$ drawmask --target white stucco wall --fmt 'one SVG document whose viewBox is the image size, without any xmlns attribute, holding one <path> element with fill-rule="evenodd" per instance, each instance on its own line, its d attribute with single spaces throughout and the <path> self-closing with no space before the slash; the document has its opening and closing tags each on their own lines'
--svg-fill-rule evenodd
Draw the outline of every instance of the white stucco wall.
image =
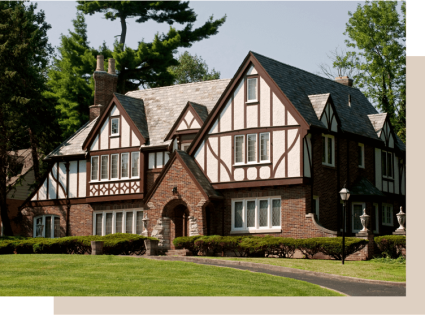
<svg viewBox="0 0 425 315">
<path fill-rule="evenodd" d="M 103 124 L 100 131 L 100 137 L 101 141 L 100 142 L 100 146 L 101 150 L 108 149 L 109 133 L 108 126 L 109 128 L 109 118 L 107 118 Z"/>
<path fill-rule="evenodd" d="M 258 105 L 249 105 L 251 106 L 247 106 L 247 128 L 253 128 L 258 127 Z"/>
<path fill-rule="evenodd" d="M 90 148 L 91 151 L 99 150 L 99 136 L 97 135 L 94 140 Z"/>
<path fill-rule="evenodd" d="M 247 170 L 247 176 L 248 180 L 255 180 L 257 177 L 257 169 L 254 167 L 249 167 Z"/>
<path fill-rule="evenodd" d="M 234 177 L 235 181 L 242 181 L 244 178 L 244 170 L 241 168 L 236 168 L 234 171 Z"/>
<path fill-rule="evenodd" d="M 71 161 L 69 167 L 69 198 L 76 198 L 77 196 L 77 182 L 78 184 L 77 178 L 78 176 L 77 171 L 78 161 Z"/>
<path fill-rule="evenodd" d="M 273 95 L 273 126 L 284 126 L 285 124 L 285 108 L 284 106 L 274 92 Z"/>
<path fill-rule="evenodd" d="M 132 140 L 132 147 L 139 146 L 140 146 L 140 141 L 133 131 L 131 132 Z"/>
<path fill-rule="evenodd" d="M 110 140 L 110 149 L 114 149 L 119 148 L 119 138 L 117 137 L 111 137 Z"/>
<path fill-rule="evenodd" d="M 111 111 L 111 116 L 116 116 L 120 115 L 120 112 L 118 108 L 116 108 L 118 107 L 114 105 Z"/>
<path fill-rule="evenodd" d="M 234 129 L 236 130 L 240 129 L 244 129 L 244 114 L 243 116 L 244 110 L 244 82 L 242 79 L 240 83 L 238 86 L 235 91 L 234 96 Z"/>
<path fill-rule="evenodd" d="M 57 185 L 55 181 L 53 180 L 52 175 L 53 174 L 49 173 L 49 195 L 48 193 L 49 199 L 57 199 L 56 194 L 56 189 Z M 57 174 L 57 163 L 55 163 L 52 169 L 52 173 L 55 174 Z"/>
<path fill-rule="evenodd" d="M 218 161 L 213 155 L 209 147 L 207 147 L 207 174 L 211 181 L 215 183 L 216 182 L 218 182 Z M 214 137 L 213 138 L 209 138 L 210 146 L 216 156 L 218 152 L 218 138 Z"/>
<path fill-rule="evenodd" d="M 209 133 L 212 134 L 219 132 L 218 131 L 218 121 L 217 118 L 214 122 L 213 126 L 211 128 Z"/>
<path fill-rule="evenodd" d="M 231 120 L 232 116 L 231 109 L 231 98 L 227 103 L 225 107 L 223 109 L 220 115 L 220 132 L 230 131 L 231 129 Z"/>
<path fill-rule="evenodd" d="M 270 171 L 270 166 L 262 166 L 260 169 L 259 175 L 261 179 L 266 179 L 270 178 L 271 170 Z"/>
<path fill-rule="evenodd" d="M 270 125 L 270 89 L 269 87 L 264 80 L 260 77 L 260 107 L 261 105 L 260 112 L 260 126 L 263 127 L 269 127 Z"/>
<path fill-rule="evenodd" d="M 200 129 L 201 127 L 197 120 L 194 120 L 192 123 L 190 130 L 191 129 Z"/>
<path fill-rule="evenodd" d="M 275 169 L 278 161 L 285 151 L 285 132 L 286 131 L 283 130 L 279 131 L 273 131 L 273 169 Z M 278 167 L 276 171 L 275 176 L 277 178 L 281 178 L 285 177 L 285 158 L 283 158 Z"/>
<path fill-rule="evenodd" d="M 80 160 L 79 163 L 79 198 L 83 198 L 86 197 L 86 182 L 87 178 L 86 167 L 87 164 L 85 160 Z"/>
<path fill-rule="evenodd" d="M 232 163 L 231 159 L 232 153 L 232 146 L 231 142 L 232 138 L 231 136 L 224 136 L 220 138 L 220 157 L 222 161 L 227 167 L 231 172 L 232 167 Z M 230 178 L 228 174 L 223 165 L 221 165 L 220 174 L 220 181 L 230 181 Z"/>
<path fill-rule="evenodd" d="M 288 177 L 298 177 L 301 175 L 300 172 L 300 139 L 299 134 L 297 137 L 297 134 L 298 130 L 294 129 L 290 130 L 288 130 L 288 148 L 291 147 L 294 142 L 295 142 L 295 144 L 291 150 L 288 155 Z"/>
<path fill-rule="evenodd" d="M 121 130 L 122 135 L 121 136 L 121 147 L 125 148 L 130 146 L 130 127 L 127 121 L 122 117 L 121 122 L 122 123 Z"/>
<path fill-rule="evenodd" d="M 202 141 L 201 145 L 199 147 L 194 155 L 195 159 L 203 171 L 205 169 L 204 162 L 204 155 L 205 145 L 205 141 Z"/>
<path fill-rule="evenodd" d="M 40 188 L 38 192 L 38 196 L 39 200 L 46 200 L 47 196 L 47 183 L 48 179 L 46 178 L 44 181 L 43 185 Z M 36 194 L 32 199 L 32 200 L 36 200 L 37 196 Z"/>
<path fill-rule="evenodd" d="M 247 75 L 254 75 L 258 73 L 257 71 L 253 65 L 251 65 L 247 72 Z"/>
</svg>

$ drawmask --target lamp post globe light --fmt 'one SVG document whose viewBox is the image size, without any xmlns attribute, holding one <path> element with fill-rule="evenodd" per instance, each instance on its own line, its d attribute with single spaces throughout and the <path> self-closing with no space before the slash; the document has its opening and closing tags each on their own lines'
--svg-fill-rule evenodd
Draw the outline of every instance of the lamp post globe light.
<svg viewBox="0 0 425 315">
<path fill-rule="evenodd" d="M 350 196 L 350 193 L 348 189 L 344 186 L 339 193 L 340 193 L 341 198 L 344 202 L 343 207 L 343 228 L 342 239 L 343 237 L 342 244 L 342 264 L 344 264 L 345 248 L 345 235 L 346 215 L 346 203 L 348 200 Z"/>
</svg>

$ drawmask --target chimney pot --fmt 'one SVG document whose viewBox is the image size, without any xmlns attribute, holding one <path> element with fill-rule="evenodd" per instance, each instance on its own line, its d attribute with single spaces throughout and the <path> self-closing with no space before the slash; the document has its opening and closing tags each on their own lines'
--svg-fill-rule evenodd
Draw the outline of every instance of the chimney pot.
<svg viewBox="0 0 425 315">
<path fill-rule="evenodd" d="M 116 74 L 115 69 L 115 59 L 111 58 L 108 61 L 108 73 L 111 74 L 115 75 Z"/>
<path fill-rule="evenodd" d="M 351 79 L 347 76 L 342 76 L 344 77 L 337 77 L 336 76 L 335 81 L 339 83 L 347 86 L 352 87 L 353 83 L 353 80 Z"/>
<path fill-rule="evenodd" d="M 97 58 L 97 64 L 96 71 L 104 71 L 104 56 L 102 55 L 98 55 Z"/>
</svg>

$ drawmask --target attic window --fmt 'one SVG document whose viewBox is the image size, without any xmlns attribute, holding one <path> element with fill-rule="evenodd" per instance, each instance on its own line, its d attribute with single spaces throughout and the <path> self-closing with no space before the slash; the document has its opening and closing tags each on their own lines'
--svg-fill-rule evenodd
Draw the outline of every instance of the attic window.
<svg viewBox="0 0 425 315">
<path fill-rule="evenodd" d="M 257 101 L 257 78 L 251 78 L 247 79 L 247 102 L 253 102 Z"/>
<path fill-rule="evenodd" d="M 119 134 L 119 118 L 112 118 L 111 121 L 111 136 L 118 136 Z"/>
</svg>

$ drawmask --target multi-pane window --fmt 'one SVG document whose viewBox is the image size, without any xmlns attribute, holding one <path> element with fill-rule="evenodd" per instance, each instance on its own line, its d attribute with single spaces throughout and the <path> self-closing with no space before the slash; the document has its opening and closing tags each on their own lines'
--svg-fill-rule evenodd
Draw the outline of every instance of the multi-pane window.
<svg viewBox="0 0 425 315">
<path fill-rule="evenodd" d="M 358 145 L 358 167 L 364 168 L 365 167 L 364 156 L 364 145 L 360 143 Z"/>
<path fill-rule="evenodd" d="M 389 204 L 383 204 L 382 207 L 382 223 L 383 225 L 392 226 L 393 224 L 393 206 Z"/>
<path fill-rule="evenodd" d="M 267 198 L 240 199 L 232 200 L 232 231 L 237 232 L 237 231 L 246 232 L 253 232 L 262 230 L 266 231 L 271 229 L 276 230 L 281 229 L 281 201 L 280 197 L 269 197 Z"/>
<path fill-rule="evenodd" d="M 99 160 L 99 156 L 93 156 L 91 159 L 91 181 L 97 181 L 98 179 Z"/>
<path fill-rule="evenodd" d="M 59 216 L 53 215 L 43 215 L 34 218 L 33 231 L 33 237 L 56 238 L 60 237 L 60 220 Z"/>
<path fill-rule="evenodd" d="M 242 163 L 244 163 L 244 147 L 243 149 L 244 141 L 244 136 L 242 135 L 238 135 L 234 137 L 235 143 L 235 164 Z"/>
<path fill-rule="evenodd" d="M 247 135 L 247 151 L 248 149 L 247 156 L 247 161 L 248 163 L 257 162 L 257 135 L 255 134 L 251 134 Z"/>
<path fill-rule="evenodd" d="M 352 228 L 353 232 L 359 232 L 362 228 L 361 220 L 360 217 L 363 213 L 363 210 L 365 206 L 363 203 L 353 203 L 352 222 Z"/>
<path fill-rule="evenodd" d="M 382 175 L 385 177 L 392 178 L 393 176 L 393 154 L 390 152 L 382 151 L 381 155 L 381 159 Z"/>
<path fill-rule="evenodd" d="M 95 211 L 93 215 L 93 235 L 105 235 L 117 233 L 122 233 L 141 234 L 143 227 L 143 210 L 116 210 L 112 211 L 109 210 L 105 211 Z"/>
<path fill-rule="evenodd" d="M 152 152 L 148 154 L 148 169 L 153 169 L 162 168 L 166 165 L 169 160 L 170 154 L 170 152 L 162 151 L 158 152 Z"/>
<path fill-rule="evenodd" d="M 129 154 L 127 153 L 122 153 L 121 156 L 121 178 L 128 178 L 129 176 Z"/>
<path fill-rule="evenodd" d="M 257 101 L 257 78 L 251 78 L 247 79 L 247 101 L 250 102 Z"/>
<path fill-rule="evenodd" d="M 101 180 L 105 180 L 109 179 L 108 170 L 108 162 L 109 156 L 107 155 L 102 155 L 101 158 Z"/>
<path fill-rule="evenodd" d="M 332 166 L 334 166 L 334 137 L 330 135 L 324 135 L 323 133 L 322 138 L 322 164 Z"/>
<path fill-rule="evenodd" d="M 119 135 L 119 118 L 112 118 L 111 121 L 111 136 L 114 136 Z"/>
<path fill-rule="evenodd" d="M 140 153 L 138 152 L 132 152 L 131 155 L 131 176 L 134 177 L 138 177 L 139 175 L 139 161 Z"/>
<path fill-rule="evenodd" d="M 118 168 L 119 154 L 112 154 L 111 157 L 111 179 L 118 179 Z"/>
<path fill-rule="evenodd" d="M 270 137 L 269 133 L 261 133 L 260 136 L 260 160 L 261 162 L 265 161 L 269 161 L 270 159 L 269 150 L 270 152 L 270 143 L 269 139 Z"/>
</svg>

